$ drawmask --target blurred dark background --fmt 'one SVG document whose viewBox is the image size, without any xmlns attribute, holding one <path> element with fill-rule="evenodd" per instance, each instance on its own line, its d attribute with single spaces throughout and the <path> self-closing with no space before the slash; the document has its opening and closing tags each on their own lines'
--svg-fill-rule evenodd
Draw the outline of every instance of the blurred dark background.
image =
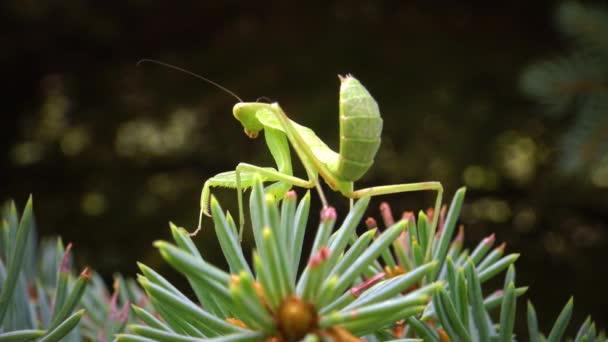
<svg viewBox="0 0 608 342">
<path fill-rule="evenodd" d="M 534 299 L 542 329 L 546 332 L 571 294 L 576 297 L 572 327 L 579 326 L 588 312 L 602 328 L 608 326 L 608 296 L 605 291 L 608 238 L 608 171 L 593 173 L 585 168 L 566 174 L 558 169 L 560 155 L 559 138 L 569 127 L 568 118 L 556 121 L 542 115 L 544 108 L 522 94 L 518 86 L 521 73 L 528 64 L 563 53 L 569 43 L 554 28 L 555 1 L 463 2 L 441 1 L 312 1 L 303 7 L 280 2 L 188 2 L 106 1 L 102 2 L 7 0 L 0 3 L 3 95 L 1 199 L 15 198 L 22 208 L 29 193 L 34 193 L 34 205 L 41 235 L 59 234 L 74 243 L 77 263 L 87 264 L 109 279 L 114 271 L 133 276 L 137 271 L 135 261 L 141 261 L 166 274 L 172 274 L 151 244 L 156 239 L 169 239 L 168 221 L 194 230 L 198 219 L 200 191 L 205 178 L 232 169 L 241 161 L 269 167 L 273 162 L 262 139 L 249 140 L 231 114 L 235 100 L 222 91 L 187 75 L 151 64 L 135 65 L 140 58 L 154 58 L 195 71 L 228 87 L 249 102 L 263 96 L 279 102 L 292 119 L 315 130 L 332 148 L 338 146 L 338 74 L 352 73 L 369 89 L 380 105 L 385 125 L 376 163 L 356 187 L 433 180 L 444 183 L 446 203 L 460 185 L 468 188 L 462 219 L 469 248 L 494 231 L 498 242 L 507 241 L 507 251 L 523 254 L 517 262 L 518 283 L 532 286 L 525 297 Z M 427 209 L 434 201 L 431 193 L 414 193 L 374 198 L 368 214 L 379 217 L 378 204 L 388 200 L 395 211 Z M 195 239 L 207 259 L 222 264 L 217 243 L 207 218 L 203 231 Z M 215 190 L 223 206 L 236 213 L 235 191 Z M 330 199 L 344 218 L 348 201 L 332 193 Z"/>
</svg>

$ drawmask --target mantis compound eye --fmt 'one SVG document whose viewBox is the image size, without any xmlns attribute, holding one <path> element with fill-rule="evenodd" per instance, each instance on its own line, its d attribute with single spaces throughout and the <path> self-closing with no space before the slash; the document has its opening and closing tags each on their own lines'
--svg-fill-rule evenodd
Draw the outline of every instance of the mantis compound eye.
<svg viewBox="0 0 608 342">
<path fill-rule="evenodd" d="M 244 131 L 247 136 L 252 139 L 254 139 L 258 137 L 259 133 L 258 131 L 253 131 L 246 128 L 245 127 Z"/>
</svg>

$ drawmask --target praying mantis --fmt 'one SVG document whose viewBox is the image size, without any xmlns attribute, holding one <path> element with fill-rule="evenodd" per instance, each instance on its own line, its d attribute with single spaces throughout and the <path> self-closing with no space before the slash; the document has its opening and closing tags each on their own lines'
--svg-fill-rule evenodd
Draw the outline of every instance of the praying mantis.
<svg viewBox="0 0 608 342">
<path fill-rule="evenodd" d="M 233 108 L 233 115 L 242 125 L 247 136 L 253 139 L 258 137 L 260 132 L 264 131 L 265 142 L 276 164 L 276 168 L 258 166 L 242 162 L 237 165 L 235 170 L 221 173 L 210 178 L 205 182 L 201 193 L 199 223 L 197 228 L 191 235 L 196 235 L 201 228 L 203 214 L 209 217 L 210 191 L 211 187 L 224 187 L 236 189 L 239 214 L 239 239 L 242 239 L 244 223 L 243 191 L 253 185 L 255 176 L 261 177 L 263 182 L 272 182 L 265 192 L 272 195 L 277 199 L 281 199 L 292 187 L 317 188 L 323 207 L 329 206 L 319 180 L 319 175 L 331 189 L 350 199 L 351 207 L 353 200 L 368 196 L 427 190 L 437 191 L 431 231 L 435 232 L 443 193 L 442 183 L 432 182 L 406 183 L 371 187 L 354 190 L 354 182 L 360 179 L 371 167 L 380 144 L 383 123 L 377 103 L 365 87 L 351 75 L 339 76 L 340 82 L 339 108 L 340 138 L 339 152 L 333 151 L 309 128 L 290 120 L 278 103 L 244 102 L 233 92 L 210 80 L 177 67 L 153 60 L 143 60 L 139 62 L 152 62 L 176 69 L 202 79 L 229 93 L 239 101 Z M 307 180 L 293 175 L 290 144 L 303 166 L 307 175 Z"/>
</svg>

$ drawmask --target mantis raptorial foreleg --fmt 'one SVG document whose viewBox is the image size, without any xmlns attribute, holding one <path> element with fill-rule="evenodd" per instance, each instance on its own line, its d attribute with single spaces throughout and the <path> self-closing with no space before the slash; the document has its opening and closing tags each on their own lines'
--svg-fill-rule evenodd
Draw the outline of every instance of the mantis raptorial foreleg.
<svg viewBox="0 0 608 342">
<path fill-rule="evenodd" d="M 254 177 L 256 174 L 261 177 L 263 182 L 277 182 L 268 187 L 268 193 L 279 199 L 294 186 L 306 188 L 311 188 L 317 186 L 317 182 L 310 180 L 306 180 L 283 173 L 273 168 L 261 167 L 245 163 L 239 163 L 235 171 L 231 171 L 219 174 L 211 178 L 205 182 L 201 199 L 201 203 L 202 207 L 199 219 L 199 227 L 190 235 L 196 235 L 200 229 L 202 216 L 204 214 L 209 216 L 208 208 L 211 187 L 224 187 L 236 189 L 237 193 L 239 216 L 239 238 L 242 239 L 244 223 L 244 208 L 242 196 L 244 190 L 252 186 Z M 326 201 L 322 205 L 327 206 Z"/>
</svg>

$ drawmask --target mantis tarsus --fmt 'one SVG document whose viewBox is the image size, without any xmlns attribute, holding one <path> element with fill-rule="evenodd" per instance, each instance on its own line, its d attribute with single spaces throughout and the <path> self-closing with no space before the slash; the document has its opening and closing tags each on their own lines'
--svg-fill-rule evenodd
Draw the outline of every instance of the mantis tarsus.
<svg viewBox="0 0 608 342">
<path fill-rule="evenodd" d="M 293 186 L 308 188 L 317 187 L 323 206 L 327 208 L 327 202 L 319 181 L 320 175 L 331 189 L 352 200 L 367 196 L 426 190 L 437 191 L 431 232 L 435 232 L 441 203 L 443 188 L 439 182 L 406 183 L 372 187 L 354 190 L 354 182 L 361 178 L 372 165 L 381 141 L 382 121 L 377 103 L 363 85 L 351 75 L 341 77 L 339 114 L 340 128 L 340 147 L 338 153 L 329 148 L 312 130 L 289 119 L 278 103 L 244 102 L 232 92 L 214 82 L 200 76 L 194 75 L 232 94 L 239 101 L 233 108 L 234 117 L 243 125 L 246 135 L 251 138 L 256 138 L 262 130 L 268 147 L 278 168 L 261 167 L 242 162 L 238 164 L 235 170 L 221 173 L 209 179 L 204 183 L 201 198 L 201 209 L 198 226 L 194 234 L 201 230 L 202 214 L 209 216 L 210 187 L 225 187 L 237 189 L 239 217 L 239 236 L 241 240 L 244 225 L 243 190 L 252 186 L 254 175 L 258 174 L 264 182 L 274 182 L 265 191 L 280 200 Z M 293 176 L 289 144 L 293 148 L 305 169 L 308 179 Z M 192 74 L 191 72 L 153 60 L 142 60 L 165 65 Z"/>
</svg>

